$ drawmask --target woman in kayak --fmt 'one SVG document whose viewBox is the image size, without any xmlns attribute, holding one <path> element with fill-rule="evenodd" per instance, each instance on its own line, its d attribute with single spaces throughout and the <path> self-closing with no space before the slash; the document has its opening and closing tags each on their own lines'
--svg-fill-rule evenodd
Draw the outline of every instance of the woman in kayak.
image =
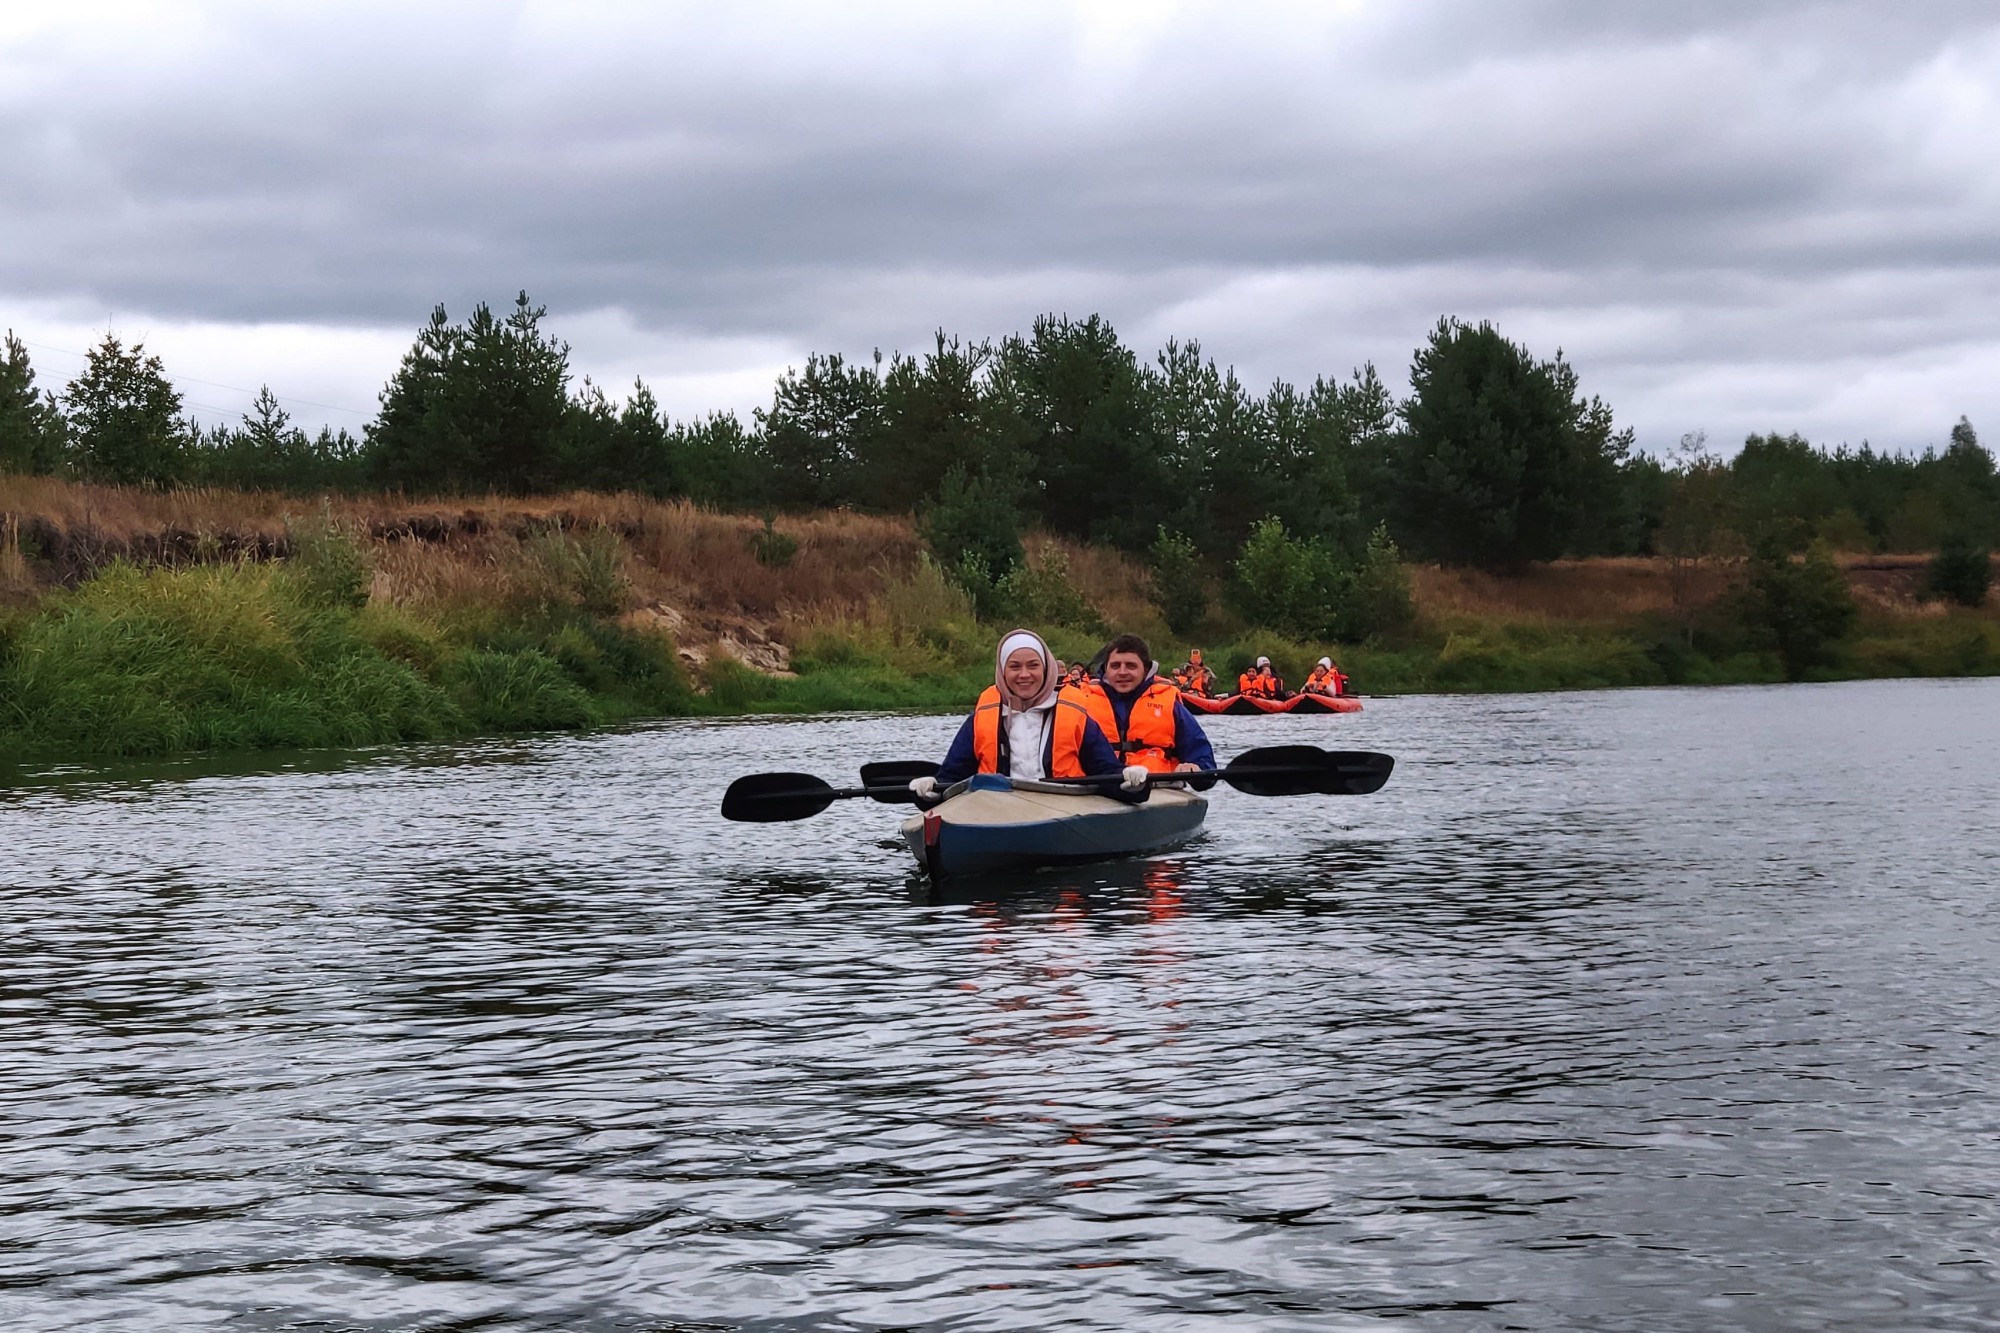
<svg viewBox="0 0 2000 1333">
<path fill-rule="evenodd" d="M 1027 630 L 1014 630 L 1002 638 L 996 653 L 995 684 L 983 691 L 972 714 L 965 720 L 936 776 L 914 779 L 909 786 L 921 799 L 932 799 L 939 789 L 979 773 L 996 773 L 1022 779 L 1073 778 L 1122 774 L 1124 791 L 1143 792 L 1148 771 L 1140 765 L 1124 766 L 1097 723 L 1077 701 L 1059 695 L 1055 660 L 1041 637 Z"/>
<path fill-rule="evenodd" d="M 1332 662 L 1329 657 L 1321 657 L 1303 685 L 1302 692 L 1332 697 L 1338 697 L 1348 692 L 1347 679 Z"/>
<path fill-rule="evenodd" d="M 1288 696 L 1282 678 L 1277 676 L 1268 657 L 1258 656 L 1251 670 L 1241 674 L 1238 683 L 1238 693 L 1255 697 L 1282 699 Z"/>
</svg>

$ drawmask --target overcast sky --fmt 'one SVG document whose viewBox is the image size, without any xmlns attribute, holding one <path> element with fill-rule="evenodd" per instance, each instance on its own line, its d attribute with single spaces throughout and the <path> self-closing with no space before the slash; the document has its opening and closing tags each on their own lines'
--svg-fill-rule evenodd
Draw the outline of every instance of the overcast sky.
<svg viewBox="0 0 2000 1333">
<path fill-rule="evenodd" d="M 813 350 L 923 349 L 938 326 L 974 339 L 1024 330 L 1038 312 L 1103 313 L 1148 358 L 1168 336 L 1196 339 L 1253 385 L 1346 373 L 1369 359 L 1401 390 L 1412 350 L 1441 315 L 1490 320 L 1543 357 L 1561 348 L 1649 449 L 1700 429 L 1726 451 L 1755 429 L 1905 449 L 1939 442 L 1962 413 L 2000 444 L 2000 7 L 1984 0 L 1875 3 L 1322 0 L 1294 5 L 1113 0 L 1005 4 L 287 3 L 20 1 L 0 7 L 0 321 L 29 342 L 42 385 L 59 388 L 108 328 L 161 354 L 199 416 L 233 418 L 265 381 L 303 422 L 360 427 L 431 305 L 507 304 L 525 286 L 579 368 L 618 392 L 643 375 L 676 417 L 766 403 L 775 372 Z"/>
</svg>

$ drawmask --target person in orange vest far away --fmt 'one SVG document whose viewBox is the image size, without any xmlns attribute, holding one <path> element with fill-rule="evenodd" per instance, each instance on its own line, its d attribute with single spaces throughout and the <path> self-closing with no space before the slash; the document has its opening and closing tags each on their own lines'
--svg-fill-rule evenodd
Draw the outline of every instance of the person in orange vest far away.
<svg viewBox="0 0 2000 1333">
<path fill-rule="evenodd" d="M 1173 672 L 1173 679 L 1178 688 L 1205 697 L 1211 696 L 1215 680 L 1214 672 L 1204 664 L 1202 651 L 1198 649 L 1191 649 L 1187 662 Z"/>
<path fill-rule="evenodd" d="M 1214 751 L 1201 727 L 1181 700 L 1178 688 L 1158 675 L 1145 640 L 1134 634 L 1120 634 L 1107 645 L 1099 684 L 1064 693 L 1082 703 L 1126 764 L 1136 764 L 1151 772 L 1193 772 L 1215 768 Z"/>
<path fill-rule="evenodd" d="M 1338 697 L 1349 692 L 1348 678 L 1336 667 L 1328 657 L 1321 657 L 1302 687 L 1302 692 L 1333 697 Z"/>
<path fill-rule="evenodd" d="M 1288 697 L 1283 680 L 1276 675 L 1268 657 L 1259 656 L 1251 670 L 1244 673 L 1239 677 L 1238 690 L 1240 694 L 1277 699 Z"/>
<path fill-rule="evenodd" d="M 1069 664 L 1061 683 L 1062 687 L 1068 687 L 1092 683 L 1087 664 L 1079 662 Z"/>
<path fill-rule="evenodd" d="M 962 725 L 936 775 L 912 780 L 909 785 L 922 803 L 934 800 L 939 790 L 978 773 L 995 773 L 1023 779 L 1068 778 L 1123 774 L 1125 791 L 1144 792 L 1147 769 L 1125 763 L 1079 701 L 1058 694 L 1057 662 L 1040 636 L 1026 630 L 1013 630 L 1001 639 L 995 655 L 995 683 L 980 695 L 974 710 Z"/>
</svg>

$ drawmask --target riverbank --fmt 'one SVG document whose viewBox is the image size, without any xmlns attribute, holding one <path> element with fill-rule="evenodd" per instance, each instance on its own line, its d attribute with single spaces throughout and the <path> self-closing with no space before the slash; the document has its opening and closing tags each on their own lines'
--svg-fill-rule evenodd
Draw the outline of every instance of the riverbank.
<svg viewBox="0 0 2000 1333">
<path fill-rule="evenodd" d="M 159 492 L 0 476 L 0 751 L 25 758 L 343 745 L 597 725 L 640 716 L 964 707 L 988 678 L 995 626 L 979 622 L 968 598 L 927 559 L 909 520 L 843 512 L 762 518 L 620 496 L 590 494 L 420 502 L 385 496 L 307 503 L 279 495 L 202 490 Z M 1265 653 L 1294 681 L 1324 652 L 1337 658 L 1366 694 L 1509 691 L 1681 683 L 1751 683 L 1787 678 L 1787 660 L 1737 611 L 1735 566 L 1636 559 L 1559 562 L 1510 577 L 1418 566 L 1409 569 L 1417 619 L 1403 634 L 1351 645 L 1286 641 L 1241 621 L 1223 598 L 1193 636 L 1171 635 L 1148 600 L 1145 570 L 1121 554 L 1030 536 L 1031 620 L 1067 658 L 1089 655 L 1110 629 L 1137 629 L 1167 662 L 1198 645 L 1224 674 Z M 1920 597 L 1923 557 L 1844 555 L 1839 569 L 1859 614 L 1802 675 L 1809 679 L 2000 674 L 2000 629 L 1992 608 L 1954 609 Z"/>
</svg>

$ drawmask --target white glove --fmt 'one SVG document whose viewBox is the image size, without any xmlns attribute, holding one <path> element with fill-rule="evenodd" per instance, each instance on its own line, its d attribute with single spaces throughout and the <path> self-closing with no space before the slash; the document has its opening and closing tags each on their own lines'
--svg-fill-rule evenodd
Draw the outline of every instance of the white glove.
<svg viewBox="0 0 2000 1333">
<path fill-rule="evenodd" d="M 1150 771 L 1142 765 L 1129 765 L 1122 770 L 1122 789 L 1129 791 L 1139 791 L 1145 788 Z"/>
<path fill-rule="evenodd" d="M 921 799 L 928 800 L 935 796 L 937 789 L 937 779 L 933 776 L 925 776 L 912 779 L 908 785 L 910 790 Z"/>
</svg>

